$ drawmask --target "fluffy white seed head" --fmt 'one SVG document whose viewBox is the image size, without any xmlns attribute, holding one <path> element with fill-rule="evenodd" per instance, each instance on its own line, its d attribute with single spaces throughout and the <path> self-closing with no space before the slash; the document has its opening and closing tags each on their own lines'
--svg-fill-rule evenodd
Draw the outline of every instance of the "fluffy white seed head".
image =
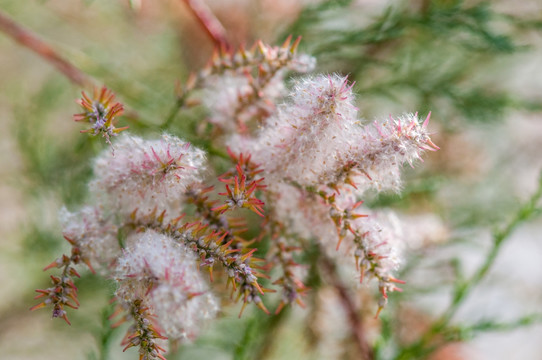
<svg viewBox="0 0 542 360">
<path fill-rule="evenodd" d="M 139 234 L 130 238 L 122 256 L 119 258 L 115 278 L 118 284 L 116 295 L 121 302 L 128 303 L 137 299 L 144 299 L 155 316 L 160 327 L 170 339 L 194 339 L 198 334 L 200 329 L 207 320 L 214 318 L 218 310 L 218 303 L 210 292 L 198 269 L 195 256 L 192 251 L 169 237 L 148 229 L 144 234 Z"/>
<path fill-rule="evenodd" d="M 322 199 L 316 196 L 309 197 L 306 193 L 291 185 L 285 183 L 277 182 L 269 185 L 267 191 L 268 198 L 272 199 L 273 207 L 273 217 L 285 225 L 289 233 L 293 234 L 297 237 L 308 239 L 313 238 L 318 238 L 324 243 L 336 243 L 338 239 L 336 229 L 329 215 L 329 207 L 323 203 Z"/>
<path fill-rule="evenodd" d="M 360 218 L 353 221 L 352 224 L 353 229 L 361 236 L 360 242 L 362 246 L 357 246 L 357 250 L 363 264 L 364 260 L 372 271 L 367 271 L 368 277 L 375 276 L 386 279 L 393 277 L 393 272 L 397 270 L 401 263 L 401 257 L 404 249 L 403 234 L 402 228 L 399 219 L 391 212 L 379 212 L 371 214 L 368 218 Z M 374 262 L 372 266 L 369 265 L 369 259 Z M 363 212 L 368 214 L 368 211 Z"/>
<path fill-rule="evenodd" d="M 241 128 L 252 119 L 264 119 L 274 112 L 276 100 L 285 95 L 284 77 L 287 71 L 306 72 L 313 70 L 316 61 L 313 57 L 303 54 L 293 56 L 285 48 L 271 47 L 262 44 L 261 48 L 264 53 L 264 59 L 259 65 L 261 76 L 254 76 L 250 72 L 250 67 L 243 67 L 227 69 L 223 72 L 205 77 L 204 93 L 202 97 L 203 102 L 210 111 L 209 120 L 228 134 L 233 134 Z"/>
<path fill-rule="evenodd" d="M 245 142 L 246 149 L 239 149 L 252 153 L 255 161 L 264 165 L 271 180 L 289 179 L 304 185 L 314 185 L 328 182 L 322 175 L 334 171 L 344 160 L 344 154 L 350 149 L 361 130 L 356 116 L 358 111 L 353 104 L 354 97 L 346 77 L 335 75 L 308 77 L 297 80 L 290 95 L 291 103 L 283 104 L 276 115 L 268 120 L 258 138 L 251 143 Z"/>
<path fill-rule="evenodd" d="M 59 216 L 63 231 L 63 235 L 74 241 L 81 250 L 83 256 L 88 259 L 94 267 L 101 268 L 107 268 L 121 252 L 117 237 L 118 228 L 105 216 L 99 207 L 91 206 L 86 206 L 75 212 L 71 212 L 64 208 L 61 209 Z"/>
<path fill-rule="evenodd" d="M 421 159 L 422 153 L 426 150 L 435 150 L 439 148 L 431 142 L 427 128 L 427 119 L 423 124 L 416 114 L 406 114 L 396 119 L 391 118 L 387 121 L 375 122 L 364 127 L 364 132 L 360 141 L 351 151 L 350 160 L 353 163 L 351 177 L 358 187 L 360 195 L 365 189 L 373 188 L 378 191 L 387 190 L 399 191 L 401 187 L 401 180 L 400 175 L 403 164 L 407 163 L 412 166 L 415 161 Z"/>
<path fill-rule="evenodd" d="M 276 115 L 269 119 L 256 139 L 238 136 L 231 139 L 228 145 L 236 152 L 252 153 L 254 161 L 264 166 L 268 183 L 276 181 L 294 181 L 305 186 L 329 186 L 333 188 L 341 188 L 350 183 L 357 187 L 356 195 L 361 196 L 366 189 L 399 191 L 401 184 L 400 179 L 401 167 L 406 163 L 411 165 L 420 158 L 423 151 L 439 149 L 431 141 L 427 128 L 428 118 L 422 123 L 417 114 L 406 114 L 398 118 L 363 126 L 357 116 L 357 110 L 354 104 L 354 96 L 346 78 L 338 75 L 307 77 L 297 80 L 290 95 L 291 102 L 281 105 Z"/>
<path fill-rule="evenodd" d="M 222 76 L 216 76 L 208 79 L 206 87 L 204 89 L 202 99 L 203 103 L 210 112 L 209 118 L 210 122 L 229 132 L 235 132 L 237 125 L 237 121 L 244 121 L 250 118 L 256 108 L 248 109 L 243 113 L 239 113 L 240 104 L 240 100 L 252 92 L 248 79 L 244 76 L 226 74 Z"/>
<path fill-rule="evenodd" d="M 99 201 L 111 208 L 126 214 L 137 208 L 144 212 L 157 207 L 161 209 L 175 209 L 181 202 L 183 193 L 189 185 L 199 181 L 201 173 L 204 168 L 205 157 L 202 151 L 173 136 L 164 135 L 158 140 L 145 140 L 136 136 L 126 135 L 121 135 L 115 145 L 116 149 L 114 155 L 109 151 L 104 151 L 94 162 L 94 178 L 90 184 L 91 194 Z"/>
</svg>

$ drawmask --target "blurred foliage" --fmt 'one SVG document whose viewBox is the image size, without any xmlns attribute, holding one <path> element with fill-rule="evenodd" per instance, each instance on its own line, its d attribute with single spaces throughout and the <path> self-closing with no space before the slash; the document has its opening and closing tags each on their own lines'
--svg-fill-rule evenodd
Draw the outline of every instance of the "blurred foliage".
<svg viewBox="0 0 542 360">
<path fill-rule="evenodd" d="M 357 81 L 357 91 L 364 99 L 364 103 L 369 103 L 376 98 L 386 98 L 408 111 L 419 111 L 423 113 L 438 109 L 437 121 L 442 121 L 445 126 L 452 129 L 460 126 L 461 120 L 487 122 L 502 119 L 505 110 L 511 108 L 540 109 L 540 100 L 528 101 L 508 92 L 505 87 L 494 83 L 492 77 L 484 78 L 503 57 L 528 50 L 528 46 L 522 43 L 521 36 L 527 32 L 540 29 L 542 22 L 538 19 L 523 19 L 499 13 L 493 9 L 490 2 L 465 2 L 461 0 L 405 1 L 395 1 L 369 20 L 360 21 L 351 1 L 325 1 L 306 8 L 284 34 L 293 33 L 303 35 L 302 49 L 317 56 L 320 66 L 328 70 L 350 74 L 351 79 Z"/>
<path fill-rule="evenodd" d="M 97 346 L 97 351 L 93 351 L 88 354 L 88 360 L 106 360 L 110 358 L 109 354 L 109 350 L 113 342 L 116 338 L 115 336 L 118 328 L 112 328 L 113 323 L 111 317 L 114 314 L 115 304 L 110 303 L 103 308 L 101 315 L 101 322 L 100 327 L 95 330 L 94 334 Z"/>
<path fill-rule="evenodd" d="M 89 161 L 80 161 L 89 157 L 101 147 L 95 138 L 87 139 L 79 136 L 76 143 L 61 141 L 57 132 L 51 126 L 49 122 L 36 118 L 35 114 L 66 105 L 59 101 L 60 96 L 66 89 L 64 82 L 59 82 L 58 78 L 47 81 L 41 89 L 25 103 L 15 109 L 16 120 L 14 125 L 20 152 L 25 169 L 25 177 L 26 193 L 30 196 L 38 196 L 45 191 L 57 191 L 64 204 L 80 204 L 86 194 L 86 183 L 91 174 Z"/>
</svg>

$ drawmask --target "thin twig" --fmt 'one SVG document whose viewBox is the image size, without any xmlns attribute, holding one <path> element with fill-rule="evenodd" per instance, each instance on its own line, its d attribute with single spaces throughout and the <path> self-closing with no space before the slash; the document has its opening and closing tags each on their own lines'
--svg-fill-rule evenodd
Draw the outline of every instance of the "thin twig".
<svg viewBox="0 0 542 360">
<path fill-rule="evenodd" d="M 41 40 L 29 30 L 24 28 L 11 19 L 6 15 L 0 11 L 0 31 L 4 33 L 23 46 L 34 52 L 53 66 L 70 80 L 74 84 L 84 88 L 92 88 L 95 84 L 86 74 L 62 57 L 50 46 L 42 40 Z M 125 116 L 133 122 L 143 127 L 148 127 L 148 125 L 141 121 L 138 113 L 134 110 L 126 109 Z"/>
<path fill-rule="evenodd" d="M 90 85 L 91 83 L 90 79 L 80 70 L 59 55 L 55 50 L 29 31 L 18 24 L 0 11 L 0 31 L 1 31 L 23 46 L 33 51 L 55 67 L 69 79 L 73 83 L 82 87 Z"/>
<path fill-rule="evenodd" d="M 343 306 L 347 313 L 350 327 L 353 337 L 360 351 L 361 359 L 368 360 L 374 359 L 374 354 L 368 343 L 362 320 L 359 315 L 354 302 L 349 293 L 347 288 L 338 276 L 336 266 L 332 259 L 327 256 L 324 251 L 321 251 L 320 256 L 320 262 L 324 269 L 324 273 L 337 291 Z"/>
<path fill-rule="evenodd" d="M 217 47 L 223 47 L 227 49 L 231 48 L 227 39 L 226 34 L 226 30 L 216 16 L 212 12 L 210 8 L 201 0 L 182 0 L 196 17 L 199 22 L 206 31 L 213 41 Z"/>
<path fill-rule="evenodd" d="M 493 232 L 493 244 L 484 262 L 469 280 L 457 289 L 451 305 L 442 316 L 440 321 L 444 326 L 449 322 L 458 309 L 464 299 L 480 282 L 486 275 L 493 264 L 504 242 L 509 238 L 512 233 L 518 226 L 531 218 L 535 215 L 538 202 L 542 197 L 542 173 L 538 189 L 528 201 L 517 212 L 512 220 L 500 231 Z"/>
<path fill-rule="evenodd" d="M 181 108 L 183 107 L 184 103 L 184 99 L 180 98 L 176 100 L 174 105 L 168 114 L 166 120 L 161 127 L 165 129 L 167 129 L 176 117 Z"/>
<path fill-rule="evenodd" d="M 542 197 L 542 174 L 541 172 L 538 188 L 529 200 L 521 206 L 512 219 L 502 230 L 493 232 L 493 241 L 492 246 L 487 255 L 484 261 L 470 279 L 462 283 L 455 289 L 452 301 L 448 308 L 426 333 L 422 336 L 420 340 L 402 350 L 397 359 L 408 359 L 413 354 L 418 354 L 423 351 L 430 352 L 437 346 L 432 344 L 433 340 L 447 328 L 454 315 L 463 303 L 465 299 L 472 291 L 486 276 L 489 271 L 492 267 L 503 245 L 517 227 L 533 217 L 540 215 L 540 208 L 538 204 Z"/>
</svg>

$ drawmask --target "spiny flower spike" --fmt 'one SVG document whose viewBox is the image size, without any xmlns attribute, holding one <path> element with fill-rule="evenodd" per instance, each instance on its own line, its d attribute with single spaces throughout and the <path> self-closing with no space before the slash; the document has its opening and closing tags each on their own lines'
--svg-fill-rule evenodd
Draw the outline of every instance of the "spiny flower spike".
<svg viewBox="0 0 542 360">
<path fill-rule="evenodd" d="M 266 185 L 262 184 L 264 178 L 255 178 L 263 171 L 258 168 L 258 165 L 251 162 L 251 155 L 246 156 L 242 153 L 236 155 L 228 148 L 228 152 L 232 160 L 237 163 L 235 168 L 220 176 L 218 180 L 226 184 L 226 192 L 218 194 L 229 198 L 225 204 L 211 209 L 222 213 L 235 208 L 248 208 L 263 218 L 263 208 L 264 202 L 252 195 L 256 190 L 265 189 Z"/>
<path fill-rule="evenodd" d="M 162 335 L 153 317 L 149 312 L 149 308 L 144 305 L 142 300 L 138 299 L 131 303 L 129 311 L 129 316 L 133 319 L 133 323 L 127 332 L 121 343 L 124 347 L 123 351 L 126 351 L 129 347 L 139 346 L 139 360 L 149 360 L 156 359 L 167 360 L 161 353 L 166 351 L 157 344 L 157 340 L 163 339 L 164 340 L 168 338 Z"/>
<path fill-rule="evenodd" d="M 67 306 L 77 310 L 79 304 L 77 297 L 77 289 L 74 284 L 72 279 L 64 274 L 60 277 L 51 275 L 51 278 L 53 286 L 47 289 L 37 289 L 38 295 L 33 299 L 46 298 L 43 302 L 30 308 L 31 311 L 39 309 L 49 305 L 53 305 L 53 312 L 52 314 L 53 318 L 63 318 L 68 325 L 72 325 L 68 319 L 66 311 L 64 310 L 64 306 Z"/>
<path fill-rule="evenodd" d="M 273 283 L 273 284 L 282 286 L 282 298 L 275 312 L 277 315 L 286 306 L 295 302 L 304 309 L 305 305 L 301 297 L 309 290 L 295 274 L 295 268 L 301 266 L 295 262 L 292 256 L 292 252 L 299 250 L 299 247 L 287 246 L 283 238 L 276 239 L 277 245 L 277 249 L 275 259 L 282 269 L 283 275 Z"/>
<path fill-rule="evenodd" d="M 209 199 L 208 193 L 214 190 L 214 186 L 206 187 L 195 185 L 187 190 L 185 194 L 187 202 L 196 205 L 195 215 L 199 217 L 202 222 L 208 224 L 210 229 L 216 232 L 224 232 L 225 236 L 226 242 L 233 238 L 235 240 L 234 245 L 240 242 L 248 245 L 249 242 L 238 236 L 248 229 L 244 218 L 233 218 L 225 216 L 218 211 L 213 211 L 218 201 Z"/>
<path fill-rule="evenodd" d="M 82 256 L 80 249 L 72 239 L 65 237 L 66 240 L 72 244 L 72 252 L 71 256 L 64 255 L 59 258 L 44 268 L 44 271 L 54 268 L 63 268 L 61 275 L 57 276 L 51 275 L 52 287 L 45 289 L 36 289 L 37 294 L 34 299 L 40 299 L 45 298 L 42 302 L 30 308 L 31 312 L 32 311 L 51 305 L 53 306 L 52 318 L 63 318 L 67 324 L 71 325 L 64 307 L 66 306 L 75 309 L 79 308 L 79 302 L 77 298 L 77 289 L 74 284 L 73 277 L 81 277 L 73 266 L 82 262 L 86 263 L 90 270 L 94 273 L 94 270 L 86 257 Z"/>
<path fill-rule="evenodd" d="M 189 226 L 188 229 L 194 228 L 194 230 L 187 230 L 184 234 L 183 241 L 191 245 L 198 254 L 200 254 L 202 266 L 207 266 L 211 269 L 217 263 L 221 263 L 226 270 L 228 278 L 227 285 L 232 284 L 232 297 L 234 292 L 238 291 L 237 301 L 242 297 L 244 304 L 240 313 L 240 317 L 247 302 L 253 302 L 266 313 L 268 312 L 259 296 L 272 290 L 262 288 L 258 282 L 258 277 L 268 277 L 254 269 L 260 268 L 254 264 L 257 260 L 253 256 L 256 249 L 247 250 L 246 248 L 232 248 L 235 238 L 224 243 L 227 233 L 212 233 L 203 237 L 201 224 Z"/>
<path fill-rule="evenodd" d="M 231 162 L 236 164 L 235 168 L 230 170 L 224 174 L 219 177 L 222 178 L 233 177 L 236 171 L 239 177 L 240 177 L 244 174 L 249 182 L 256 179 L 258 175 L 264 171 L 264 170 L 260 168 L 260 164 L 254 163 L 250 154 L 249 155 L 243 153 L 235 154 L 228 146 L 227 151 L 231 159 L 233 161 Z M 264 185 L 259 185 L 259 188 L 264 188 Z"/>
<path fill-rule="evenodd" d="M 268 312 L 260 298 L 263 293 L 273 291 L 262 287 L 258 282 L 258 278 L 268 276 L 255 269 L 263 269 L 255 263 L 261 260 L 253 257 L 255 249 L 247 249 L 248 242 L 238 241 L 236 236 L 230 236 L 228 232 L 217 228 L 211 230 L 211 225 L 198 222 L 188 223 L 178 226 L 177 221 L 166 224 L 157 219 L 155 210 L 149 215 L 138 216 L 136 212 L 132 213 L 129 225 L 136 229 L 152 230 L 171 237 L 175 241 L 181 243 L 198 255 L 201 266 L 208 267 L 212 277 L 212 268 L 217 264 L 222 265 L 228 277 L 227 285 L 232 284 L 232 296 L 238 290 L 238 300 L 242 297 L 244 302 L 252 302 L 265 312 Z"/>
<path fill-rule="evenodd" d="M 264 65 L 269 69 L 278 69 L 288 65 L 296 60 L 295 55 L 302 37 L 298 37 L 292 45 L 291 41 L 292 37 L 290 35 L 281 47 L 276 47 L 266 44 L 259 40 L 248 50 L 242 45 L 238 51 L 229 51 L 222 48 L 216 48 L 206 67 L 200 72 L 199 77 L 204 78 L 211 75 L 220 74 L 230 71 L 242 73 L 246 72 Z"/>
<path fill-rule="evenodd" d="M 74 115 L 74 120 L 90 123 L 91 128 L 80 131 L 83 133 L 88 133 L 92 135 L 102 134 L 108 143 L 111 144 L 110 137 L 117 136 L 118 133 L 129 127 L 115 128 L 116 118 L 122 114 L 124 110 L 122 104 L 114 101 L 116 96 L 108 89 L 105 86 L 100 89 L 95 87 L 92 99 L 84 92 L 82 92 L 82 98 L 77 100 L 77 103 L 83 108 L 84 112 Z"/>
<path fill-rule="evenodd" d="M 379 307 L 376 315 L 377 317 L 383 308 L 387 303 L 388 293 L 395 291 L 403 291 L 395 284 L 404 284 L 405 282 L 394 277 L 390 274 L 397 268 L 399 261 L 394 251 L 393 245 L 389 243 L 393 239 L 389 229 L 383 228 L 371 218 L 362 222 L 353 222 L 351 228 L 352 233 L 354 234 L 353 241 L 356 248 L 354 255 L 357 269 L 360 273 L 360 284 L 368 276 L 378 280 L 378 287 L 381 294 L 379 301 Z"/>
<path fill-rule="evenodd" d="M 416 142 L 420 149 L 432 151 L 441 150 L 438 146 L 432 142 L 427 131 L 427 127 L 431 116 L 431 112 L 429 112 L 426 118 L 420 126 L 421 120 L 418 119 L 418 113 L 416 112 L 412 117 L 405 119 L 410 121 L 406 124 L 401 124 L 401 120 L 400 116 L 396 121 L 390 114 L 390 119 L 396 126 L 395 134 L 399 137 L 403 136 Z M 392 134 L 383 133 L 381 128 L 377 127 L 377 130 L 384 139 Z M 375 123 L 376 126 L 379 123 Z"/>
<path fill-rule="evenodd" d="M 391 277 L 383 277 L 379 283 L 379 290 L 382 295 L 378 303 L 379 306 L 375 315 L 376 320 L 379 316 L 379 315 L 383 309 L 387 304 L 388 300 L 387 292 L 397 291 L 402 292 L 402 289 L 393 285 L 393 283 L 405 284 L 407 282 Z"/>
<path fill-rule="evenodd" d="M 251 133 L 259 125 L 263 124 L 276 109 L 277 100 L 284 93 L 284 84 L 283 79 L 288 69 L 298 72 L 309 72 L 314 66 L 315 61 L 312 57 L 305 55 L 297 55 L 296 50 L 300 40 L 291 45 L 288 39 L 281 48 L 267 45 L 259 40 L 249 51 L 242 48 L 236 53 L 216 51 L 208 66 L 199 74 L 205 93 L 202 101 L 209 109 L 211 114 L 208 120 L 223 132 L 242 134 Z"/>
<path fill-rule="evenodd" d="M 311 187 L 304 187 L 293 182 L 293 185 L 306 191 L 320 196 L 329 207 L 329 216 L 335 225 L 338 232 L 339 241 L 337 245 L 338 250 L 342 240 L 349 236 L 352 240 L 356 249 L 354 253 L 356 268 L 360 273 L 360 284 L 367 275 L 379 280 L 379 290 L 381 294 L 377 316 L 387 303 L 388 292 L 403 291 L 394 284 L 405 284 L 402 280 L 397 279 L 389 274 L 398 267 L 399 260 L 394 250 L 394 246 L 390 243 L 395 235 L 391 229 L 381 227 L 373 218 L 366 214 L 361 214 L 354 212 L 364 201 L 359 201 L 343 210 L 337 204 L 335 200 L 335 192 L 331 195 L 322 190 L 318 191 Z"/>
<path fill-rule="evenodd" d="M 237 208 L 247 208 L 262 217 L 263 217 L 263 208 L 264 202 L 252 195 L 257 188 L 259 183 L 262 179 L 253 181 L 246 185 L 246 177 L 244 174 L 239 181 L 238 175 L 233 178 L 233 191 L 230 187 L 230 185 L 226 184 L 226 192 L 218 194 L 229 198 L 223 205 L 212 209 L 214 211 L 218 211 L 221 213 Z M 231 178 L 227 180 L 219 179 L 224 182 L 232 182 Z"/>
<path fill-rule="evenodd" d="M 347 209 L 341 211 L 336 205 L 332 205 L 330 212 L 330 216 L 335 224 L 336 226 L 339 237 L 339 240 L 337 244 L 336 250 L 338 250 L 343 240 L 346 236 L 348 232 L 355 234 L 355 232 L 350 223 L 354 220 L 369 216 L 366 214 L 361 214 L 353 212 L 356 209 L 363 203 L 363 201 L 359 201 Z"/>
</svg>

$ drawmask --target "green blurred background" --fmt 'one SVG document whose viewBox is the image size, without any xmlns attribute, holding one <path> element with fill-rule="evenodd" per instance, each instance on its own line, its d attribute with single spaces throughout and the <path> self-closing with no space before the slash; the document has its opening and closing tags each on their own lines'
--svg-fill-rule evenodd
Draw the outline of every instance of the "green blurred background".
<svg viewBox="0 0 542 360">
<path fill-rule="evenodd" d="M 542 163 L 542 3 L 538 1 L 395 1 L 209 0 L 208 4 L 224 25 L 232 45 L 251 44 L 257 39 L 277 44 L 289 34 L 304 36 L 300 49 L 318 58 L 317 72 L 342 72 L 355 81 L 361 115 L 369 120 L 407 111 L 433 112 L 434 141 L 443 149 L 412 170 L 407 168 L 404 195 L 371 196 L 367 202 L 372 208 L 391 207 L 407 215 L 437 215 L 441 232 L 428 234 L 428 241 L 415 250 L 404 275 L 413 286 L 391 303 L 383 321 L 395 334 L 388 336 L 391 352 L 378 355 L 385 359 L 424 331 L 431 319 L 445 308 L 457 280 L 469 276 L 485 256 L 493 229 L 504 226 L 537 186 Z M 67 249 L 56 216 L 63 204 L 73 209 L 86 199 L 86 180 L 91 176 L 90 159 L 106 147 L 101 140 L 79 134 L 80 126 L 71 120 L 81 89 L 36 55 L 0 32 L 0 285 L 0 359 L 136 358 L 135 352 L 122 353 L 118 344 L 122 331 L 111 334 L 107 327 L 108 297 L 114 291 L 111 282 L 85 274 L 79 283 L 81 308 L 70 313 L 71 327 L 60 321 L 51 321 L 49 311 L 30 312 L 34 289 L 48 286 L 48 275 L 40 270 Z M 129 116 L 123 120 L 135 132 L 155 134 L 165 130 L 161 127 L 175 105 L 175 84 L 206 64 L 213 44 L 180 0 L 0 0 L 0 11 L 39 37 L 98 83 L 108 85 L 126 106 Z M 539 219 L 522 226 L 508 240 L 487 280 L 475 291 L 454 320 L 458 331 L 450 335 L 451 345 L 432 355 L 436 359 L 480 359 L 541 358 L 541 325 L 525 326 L 538 321 L 542 302 L 542 224 Z M 258 339 L 259 322 L 271 322 L 254 311 L 238 320 L 232 307 L 197 343 L 181 349 L 173 358 L 252 359 L 264 348 L 265 339 Z M 334 334 L 314 345 L 305 328 L 307 312 L 296 308 L 273 336 L 275 345 L 264 355 L 270 358 L 357 358 L 353 354 L 345 355 L 340 331 L 333 328 L 345 315 L 328 310 L 318 327 Z M 199 108 L 179 114 L 167 130 L 198 144 L 197 127 L 206 114 Z M 465 323 L 481 325 L 485 323 L 513 324 L 503 336 L 498 326 L 461 327 Z M 325 302 L 334 295 L 324 288 L 317 294 Z"/>
</svg>

